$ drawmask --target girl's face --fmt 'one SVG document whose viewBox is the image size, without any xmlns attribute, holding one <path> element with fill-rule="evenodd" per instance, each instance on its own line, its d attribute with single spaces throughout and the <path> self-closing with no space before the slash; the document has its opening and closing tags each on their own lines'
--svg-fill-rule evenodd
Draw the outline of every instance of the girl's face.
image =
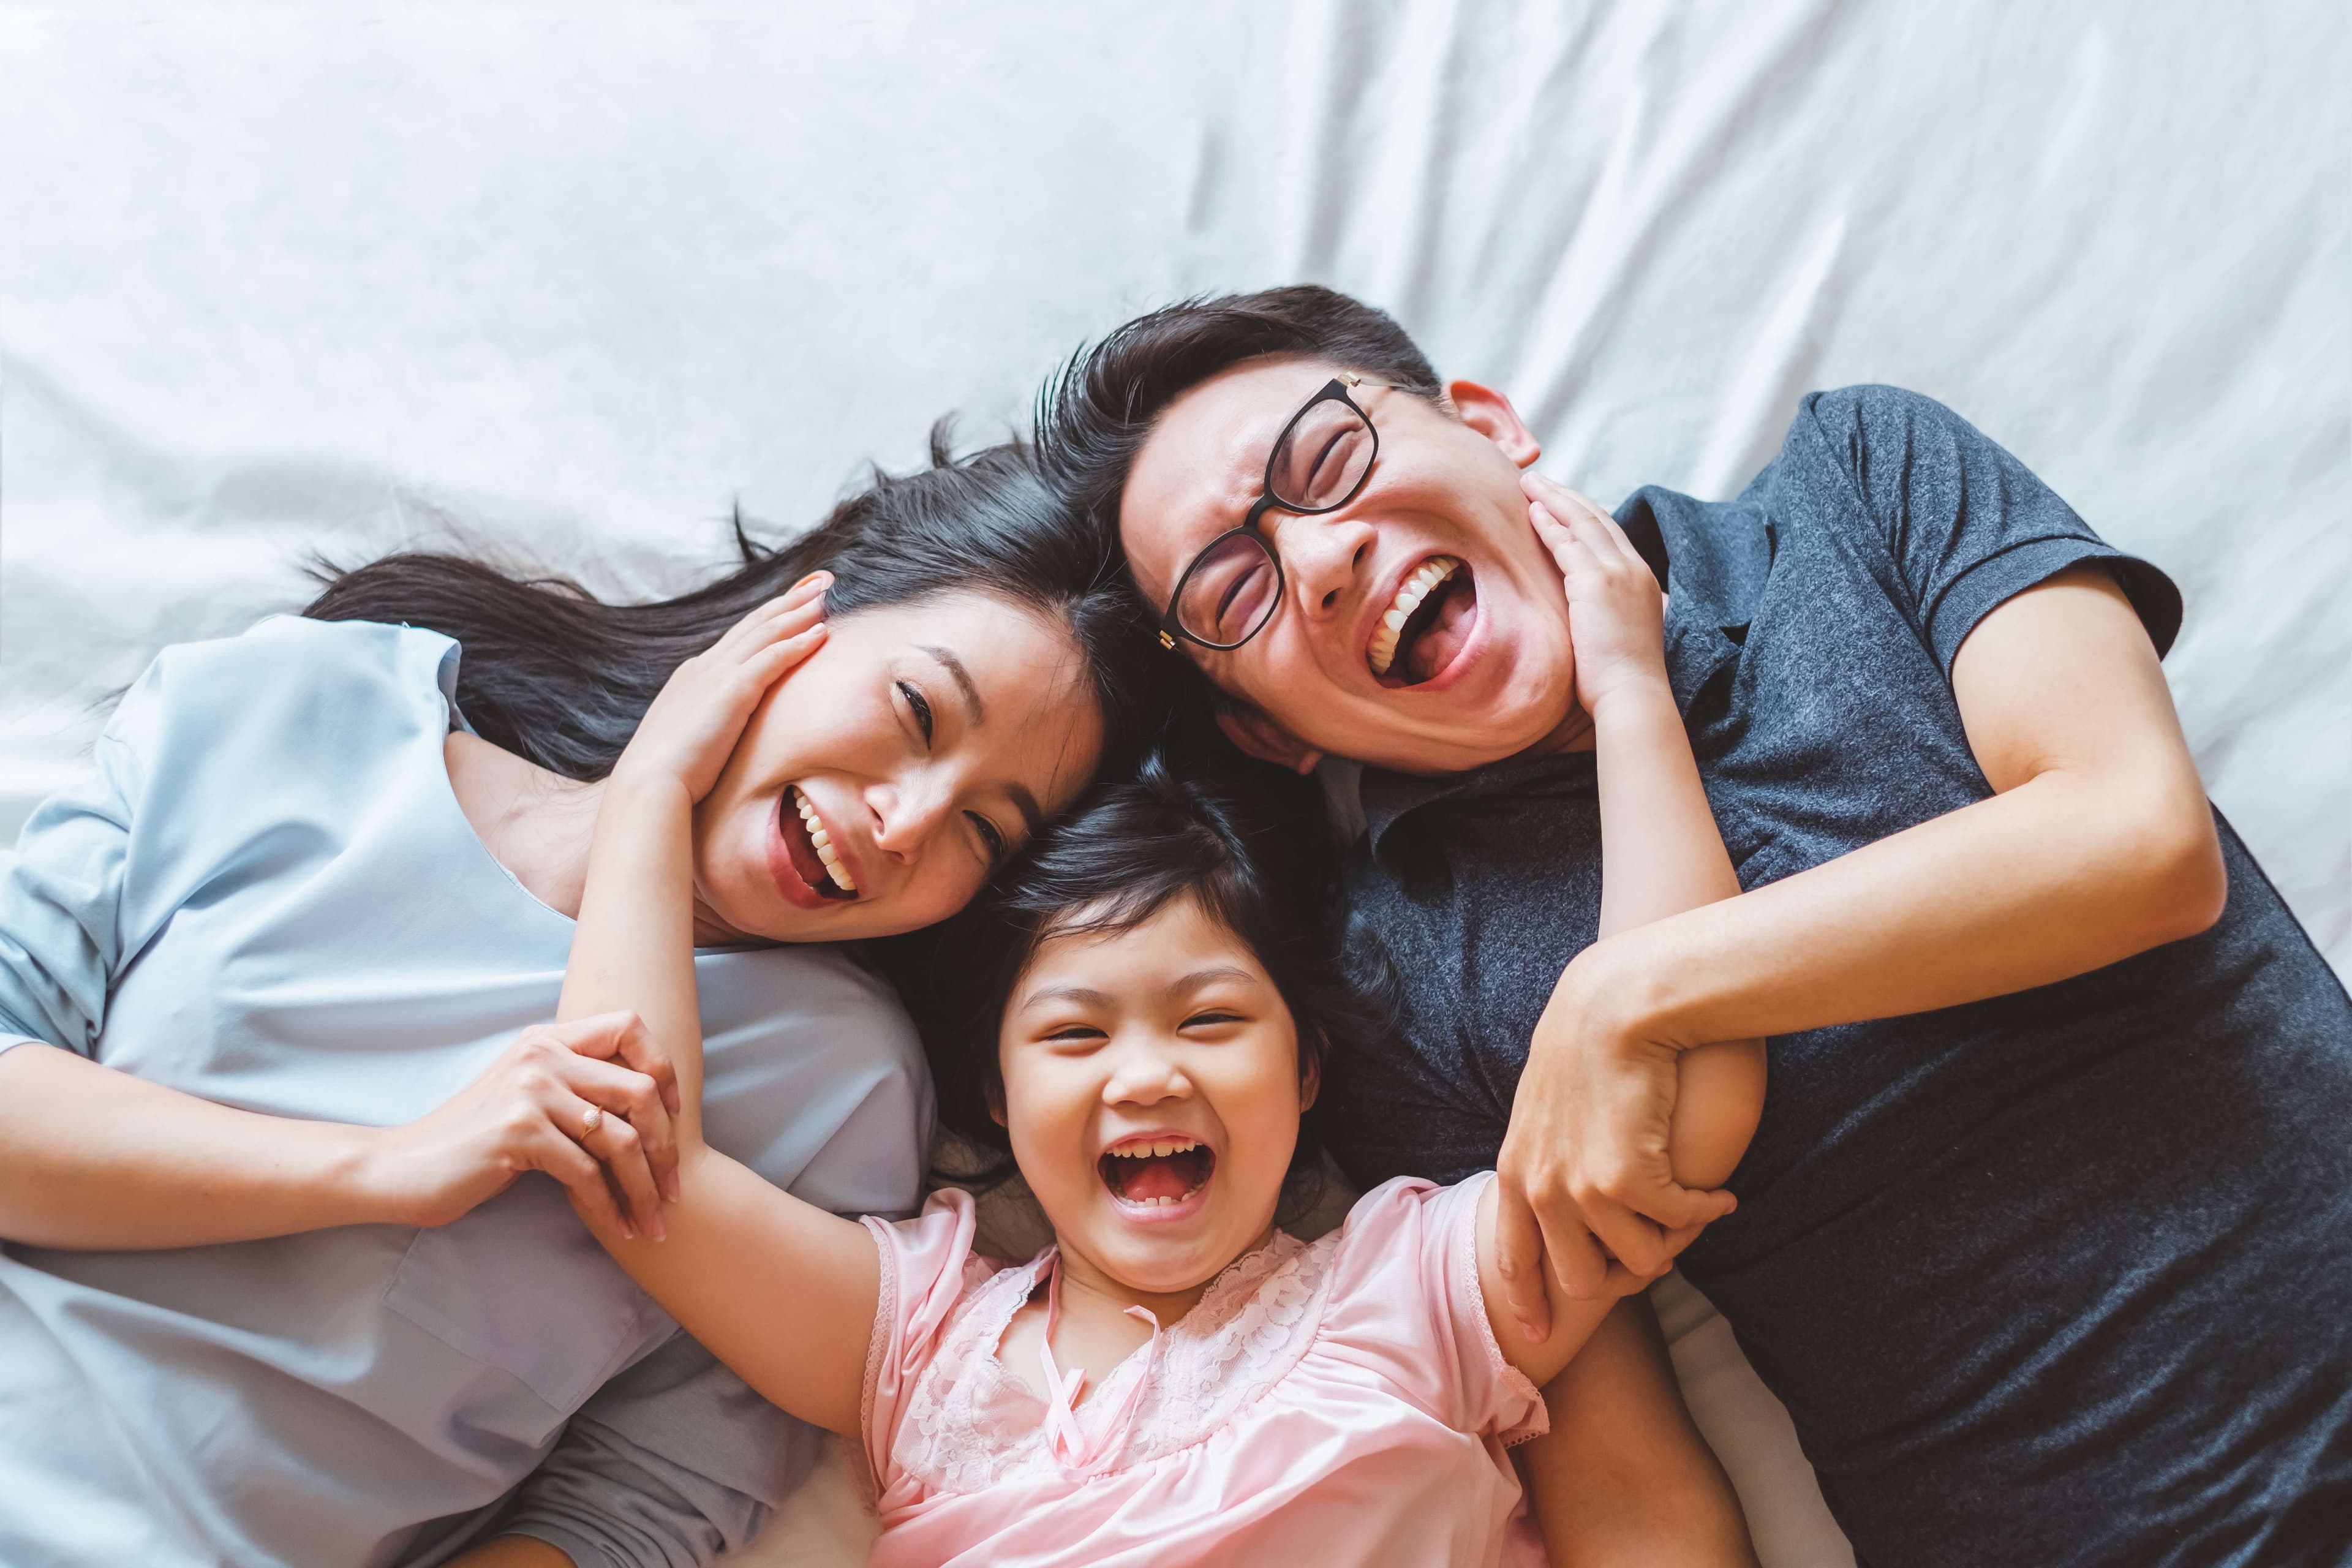
<svg viewBox="0 0 2352 1568">
<path fill-rule="evenodd" d="M 824 644 L 767 694 L 694 820 L 697 895 L 711 921 L 744 937 L 782 942 L 839 941 L 900 933 L 938 922 L 967 904 L 996 865 L 1085 785 L 1097 757 L 1103 730 L 1079 651 L 1065 628 L 976 590 L 859 611 L 831 620 Z"/>
<path fill-rule="evenodd" d="M 1267 1236 L 1314 1084 L 1301 1081 L 1295 1023 L 1276 985 L 1248 947 L 1188 897 L 1171 901 L 1149 921 L 1126 933 L 1048 937 L 1013 989 L 999 1032 L 1004 1122 L 1022 1173 L 1069 1255 L 1139 1292 L 1171 1295 L 1197 1288 Z"/>
</svg>

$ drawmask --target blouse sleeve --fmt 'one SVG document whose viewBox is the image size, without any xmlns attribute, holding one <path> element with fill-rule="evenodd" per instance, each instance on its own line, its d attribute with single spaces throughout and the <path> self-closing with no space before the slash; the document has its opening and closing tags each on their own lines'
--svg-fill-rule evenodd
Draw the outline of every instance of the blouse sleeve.
<svg viewBox="0 0 2352 1568">
<path fill-rule="evenodd" d="M 1476 1226 L 1480 1197 L 1493 1175 L 1484 1172 L 1451 1187 L 1402 1178 L 1369 1193 L 1350 1212 L 1340 1247 L 1324 1331 L 1372 1355 L 1402 1393 L 1435 1418 L 1458 1430 L 1516 1443 L 1544 1434 L 1549 1425 L 1539 1390 L 1505 1359 L 1488 1318 L 1477 1266 Z"/>
<path fill-rule="evenodd" d="M 142 738 L 154 726 L 161 660 L 128 691 L 95 746 L 91 775 L 42 803 L 24 827 L 16 855 L 0 876 L 0 1052 L 27 1041 L 44 1043 L 95 1058 L 112 977 L 139 944 L 138 933 L 125 931 L 123 890 L 134 825 L 146 772 Z"/>
<path fill-rule="evenodd" d="M 877 1491 L 887 1489 L 894 1479 L 890 1458 L 895 1436 L 919 1377 L 935 1352 L 940 1336 L 963 1291 L 967 1262 L 972 1255 L 976 1212 L 970 1194 L 950 1187 L 933 1195 L 917 1218 L 894 1223 L 869 1216 L 863 1221 L 877 1242 L 880 1264 L 880 1286 L 863 1385 L 861 1427 L 868 1467 Z"/>
</svg>

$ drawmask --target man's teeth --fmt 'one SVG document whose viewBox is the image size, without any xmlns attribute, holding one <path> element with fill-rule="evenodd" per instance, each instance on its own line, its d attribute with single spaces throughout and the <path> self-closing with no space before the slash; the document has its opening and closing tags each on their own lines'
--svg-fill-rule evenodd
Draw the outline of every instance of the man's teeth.
<svg viewBox="0 0 2352 1568">
<path fill-rule="evenodd" d="M 1385 612 L 1370 640 L 1367 653 L 1369 667 L 1377 676 L 1388 673 L 1395 658 L 1402 629 L 1428 595 L 1457 570 L 1460 563 L 1451 557 L 1433 557 L 1407 576 L 1400 586 L 1391 606 Z"/>
<path fill-rule="evenodd" d="M 808 829 L 818 856 L 831 879 L 841 889 L 854 893 L 857 889 L 854 880 L 829 843 L 829 837 L 804 794 L 795 785 L 793 792 L 797 811 Z"/>
</svg>

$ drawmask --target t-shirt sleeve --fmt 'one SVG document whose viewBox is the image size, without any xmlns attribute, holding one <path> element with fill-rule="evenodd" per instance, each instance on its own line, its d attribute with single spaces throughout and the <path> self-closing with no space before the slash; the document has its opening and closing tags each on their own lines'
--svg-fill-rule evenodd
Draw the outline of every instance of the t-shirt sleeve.
<svg viewBox="0 0 2352 1568">
<path fill-rule="evenodd" d="M 1476 1223 L 1480 1197 L 1492 1174 L 1482 1173 L 1450 1187 L 1403 1178 L 1370 1192 L 1349 1212 L 1322 1331 L 1379 1364 L 1402 1394 L 1437 1419 L 1459 1431 L 1517 1443 L 1548 1431 L 1547 1411 L 1537 1387 L 1505 1359 L 1489 1321 L 1477 1266 Z"/>
<path fill-rule="evenodd" d="M 972 1256 L 976 1208 L 969 1194 L 949 1187 L 933 1195 L 917 1218 L 895 1222 L 869 1216 L 863 1220 L 877 1243 L 880 1267 L 876 1318 L 869 1342 L 861 1404 L 861 1429 L 870 1478 L 877 1493 L 894 1479 L 890 1458 L 894 1439 L 919 1375 L 929 1362 L 964 1287 L 967 1264 Z"/>
<path fill-rule="evenodd" d="M 2102 562 L 2129 598 L 2160 655 L 2168 649 L 2179 627 L 2183 605 L 2177 586 L 2155 565 L 2113 548 L 2021 461 L 1944 405 L 1919 395 L 1887 386 L 1861 386 L 1810 395 L 1800 416 L 1820 442 L 1812 454 L 1849 489 L 1859 520 L 1888 550 L 1907 606 L 1948 675 L 1960 646 L 1980 619 L 2006 600 L 2084 561 Z"/>
</svg>

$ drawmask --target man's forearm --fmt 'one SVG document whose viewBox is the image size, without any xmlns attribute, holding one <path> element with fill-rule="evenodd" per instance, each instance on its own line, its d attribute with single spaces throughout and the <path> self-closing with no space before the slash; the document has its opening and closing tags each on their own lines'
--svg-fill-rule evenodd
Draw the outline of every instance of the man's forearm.
<svg viewBox="0 0 2352 1568">
<path fill-rule="evenodd" d="M 247 1240 L 394 1217 L 365 1179 L 376 1130 L 263 1115 L 232 1109 L 131 1076 L 43 1044 L 23 1044 L 0 1053 L 0 1238 L 37 1246 L 92 1249 L 148 1249 Z"/>
<path fill-rule="evenodd" d="M 2054 772 L 1767 887 L 1605 939 L 1580 958 L 1593 994 L 1633 1010 L 1643 1032 L 1677 1045 L 1775 1035 L 1948 1006 L 2054 983 L 2205 930 L 2219 917 L 2224 889 L 2208 818 L 2201 837 L 2184 828 L 2181 811 L 2141 801 L 2097 778 Z"/>
</svg>

